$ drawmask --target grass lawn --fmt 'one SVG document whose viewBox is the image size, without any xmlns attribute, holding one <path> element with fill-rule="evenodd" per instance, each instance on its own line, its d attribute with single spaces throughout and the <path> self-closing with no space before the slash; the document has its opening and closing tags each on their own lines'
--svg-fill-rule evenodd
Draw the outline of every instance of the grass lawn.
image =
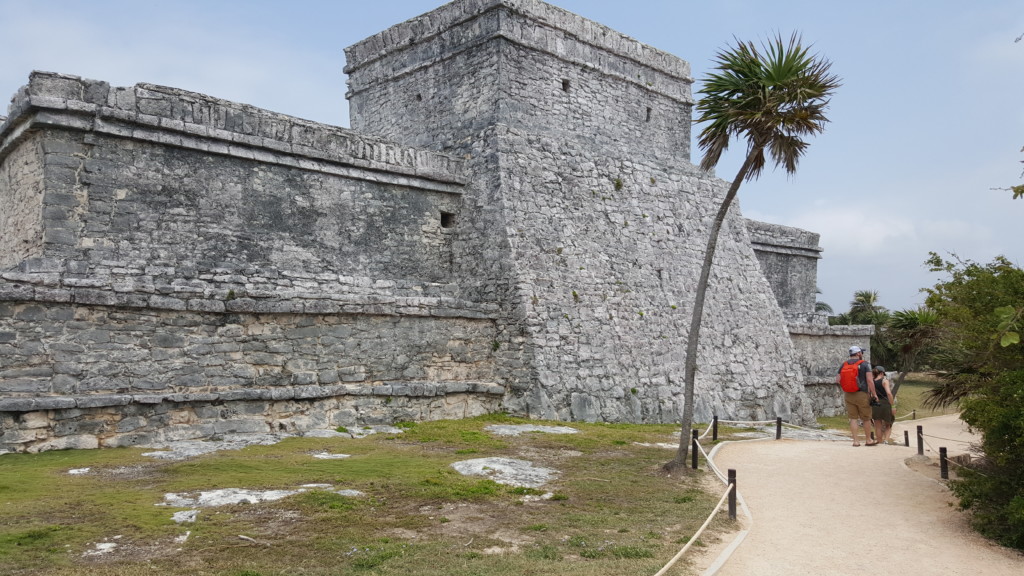
<svg viewBox="0 0 1024 576">
<path fill-rule="evenodd" d="M 210 575 L 251 576 L 365 574 L 382 575 L 590 575 L 652 574 L 668 561 L 706 519 L 722 492 L 707 477 L 704 464 L 696 474 L 669 477 L 660 470 L 674 452 L 651 444 L 677 441 L 679 431 L 672 425 L 570 424 L 580 433 L 567 435 L 530 433 L 515 437 L 495 436 L 484 428 L 493 423 L 527 423 L 500 415 L 465 420 L 405 424 L 403 434 L 379 434 L 361 438 L 291 438 L 271 446 L 255 446 L 172 462 L 142 456 L 141 448 L 0 455 L 0 564 L 5 575 Z M 221 488 L 291 489 L 307 484 L 330 484 L 271 502 L 201 508 L 195 523 L 174 523 L 172 513 L 186 509 L 158 505 L 169 492 L 189 494 Z M 450 466 L 455 461 L 490 456 L 513 457 L 558 470 L 558 477 L 542 490 L 509 487 L 484 478 L 462 476 Z M 732 525 L 721 511 L 711 529 L 731 530 Z M 108 554 L 93 554 L 98 543 L 117 543 Z M 350 455 L 338 460 L 314 459 L 321 452 Z M 338 495 L 338 489 L 359 490 L 364 496 Z M 88 473 L 68 474 L 87 467 Z"/>
</svg>

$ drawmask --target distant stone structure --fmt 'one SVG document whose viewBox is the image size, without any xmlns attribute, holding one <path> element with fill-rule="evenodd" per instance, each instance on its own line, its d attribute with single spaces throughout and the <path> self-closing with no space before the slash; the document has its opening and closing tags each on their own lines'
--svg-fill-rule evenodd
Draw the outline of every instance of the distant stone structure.
<svg viewBox="0 0 1024 576">
<path fill-rule="evenodd" d="M 13 99 L 0 135 L 0 452 L 133 445 L 242 432 L 297 432 L 330 427 L 471 416 L 498 410 L 538 419 L 637 422 L 678 422 L 685 334 L 707 229 L 727 185 L 690 163 L 691 83 L 687 62 L 538 0 L 458 0 L 347 48 L 351 129 L 323 125 L 183 90 L 145 84 L 124 88 L 68 75 L 35 72 Z M 736 207 L 721 234 L 701 339 L 695 418 L 761 419 L 778 416 L 800 423 L 837 409 L 838 393 L 830 377 L 848 345 L 867 346 L 870 328 L 831 328 L 814 311 L 818 236 L 807 231 L 745 220 Z"/>
</svg>

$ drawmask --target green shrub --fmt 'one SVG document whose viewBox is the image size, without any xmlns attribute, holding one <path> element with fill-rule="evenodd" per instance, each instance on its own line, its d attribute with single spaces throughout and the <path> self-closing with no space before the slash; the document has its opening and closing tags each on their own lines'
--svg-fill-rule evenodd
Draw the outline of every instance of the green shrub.
<svg viewBox="0 0 1024 576">
<path fill-rule="evenodd" d="M 982 447 L 986 457 L 968 469 L 961 470 L 959 479 L 951 482 L 954 494 L 958 497 L 961 508 L 973 511 L 972 523 L 979 532 L 1006 546 L 1024 550 L 1024 444 L 1021 440 L 1024 436 L 1024 369 L 999 375 L 983 392 L 963 401 L 961 418 L 973 427 L 983 431 Z"/>
</svg>

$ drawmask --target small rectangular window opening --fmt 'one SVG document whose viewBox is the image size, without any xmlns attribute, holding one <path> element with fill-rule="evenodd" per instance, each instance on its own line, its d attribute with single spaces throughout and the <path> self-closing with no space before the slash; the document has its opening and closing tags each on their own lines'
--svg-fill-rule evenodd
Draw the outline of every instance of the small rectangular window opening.
<svg viewBox="0 0 1024 576">
<path fill-rule="evenodd" d="M 455 214 L 446 212 L 441 212 L 440 216 L 442 228 L 450 228 L 454 227 L 455 221 Z"/>
<path fill-rule="evenodd" d="M 570 81 L 567 79 L 563 79 L 562 82 L 562 90 L 568 92 L 570 89 Z"/>
<path fill-rule="evenodd" d="M 650 122 L 652 114 L 652 108 L 647 106 L 646 111 L 646 116 L 645 120 L 646 122 Z"/>
</svg>

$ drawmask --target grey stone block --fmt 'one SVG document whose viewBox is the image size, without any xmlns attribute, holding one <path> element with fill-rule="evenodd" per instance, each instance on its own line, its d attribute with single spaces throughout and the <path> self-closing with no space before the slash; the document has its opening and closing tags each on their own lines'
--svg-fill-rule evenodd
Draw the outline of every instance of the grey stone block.
<svg viewBox="0 0 1024 576">
<path fill-rule="evenodd" d="M 113 406 L 123 406 L 128 404 L 132 401 L 132 396 L 122 395 L 97 395 L 93 396 L 80 396 L 76 398 L 76 406 L 79 408 L 93 408 Z"/>
<path fill-rule="evenodd" d="M 35 398 L 0 398 L 0 412 L 27 412 L 35 409 Z"/>
</svg>

